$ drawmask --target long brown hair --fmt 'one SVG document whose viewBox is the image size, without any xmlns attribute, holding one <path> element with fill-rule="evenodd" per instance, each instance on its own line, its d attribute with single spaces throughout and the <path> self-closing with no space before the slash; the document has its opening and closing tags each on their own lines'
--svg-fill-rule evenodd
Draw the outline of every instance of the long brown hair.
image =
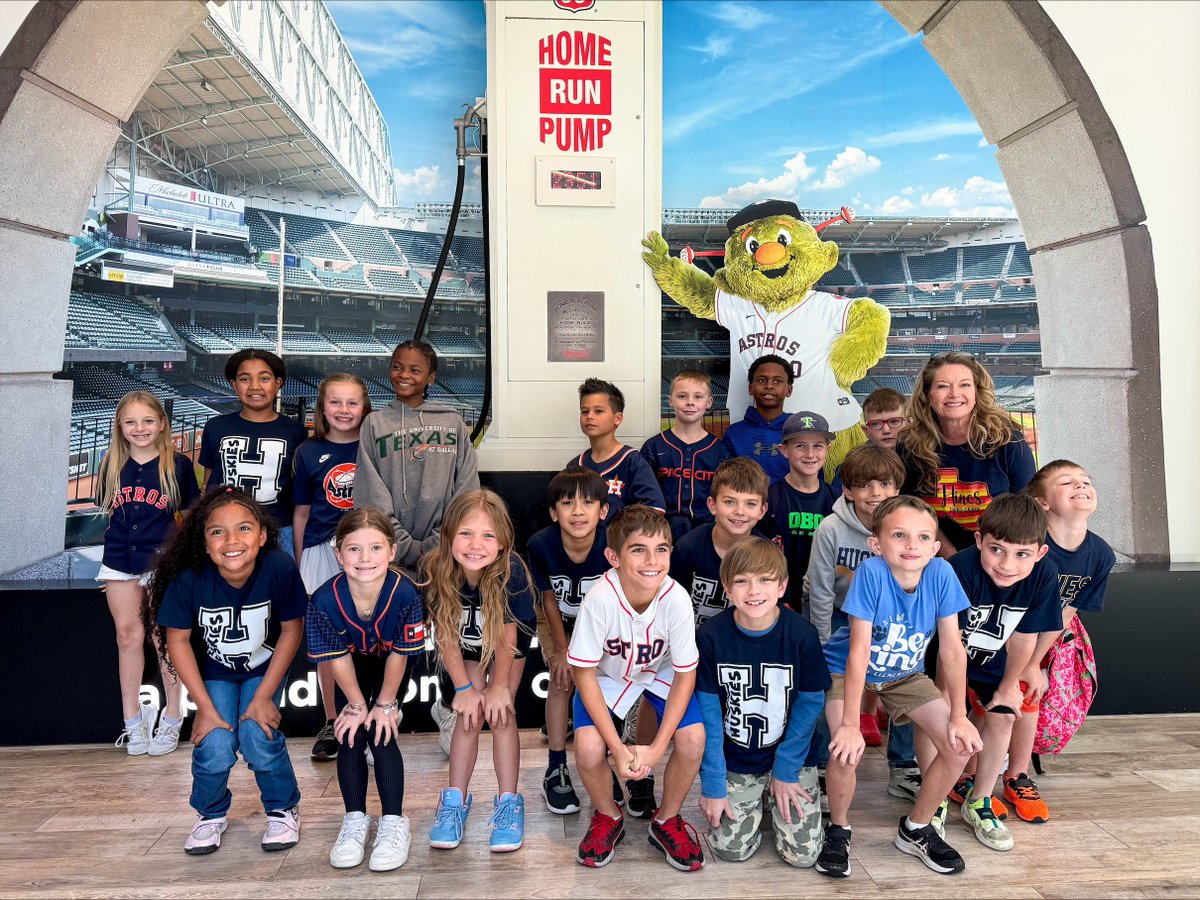
<svg viewBox="0 0 1200 900">
<path fill-rule="evenodd" d="M 917 377 L 906 411 L 910 423 L 899 435 L 899 440 L 915 464 L 919 474 L 918 492 L 928 494 L 935 490 L 940 462 L 940 451 L 943 442 L 939 422 L 930 405 L 929 394 L 938 372 L 946 365 L 963 365 L 971 371 L 975 387 L 976 396 L 969 426 L 967 446 L 976 458 L 989 459 L 1000 448 L 1012 440 L 1015 427 L 1013 419 L 996 401 L 994 382 L 985 368 L 970 354 L 953 351 L 930 358 Z"/>
<path fill-rule="evenodd" d="M 116 494 L 121 491 L 120 476 L 123 467 L 130 460 L 130 448 L 121 428 L 121 420 L 127 409 L 134 403 L 140 403 L 149 409 L 162 423 L 163 427 L 155 443 L 158 459 L 160 494 L 168 496 L 171 509 L 178 509 L 180 501 L 180 489 L 175 474 L 175 450 L 172 440 L 170 424 L 162 405 L 153 394 L 143 391 L 128 392 L 119 402 L 114 415 L 109 448 L 99 468 L 96 484 L 96 504 L 107 514 L 112 514 Z"/>
<path fill-rule="evenodd" d="M 363 409 L 362 421 L 372 412 L 368 389 L 363 379 L 356 375 L 345 373 L 336 373 L 328 376 L 320 382 L 313 415 L 314 431 L 314 437 L 319 440 L 325 439 L 330 428 L 324 410 L 324 405 L 328 387 L 334 384 L 351 384 L 357 386 L 362 392 Z"/>
<path fill-rule="evenodd" d="M 528 570 L 518 554 L 514 553 L 514 529 L 505 503 L 498 495 L 488 489 L 476 489 L 459 494 L 447 507 L 440 530 L 440 543 L 422 559 L 422 580 L 417 582 L 423 593 L 429 622 L 441 656 L 445 645 L 459 640 L 462 611 L 461 592 L 467 581 L 461 567 L 454 559 L 451 549 L 454 537 L 464 521 L 477 512 L 482 512 L 488 517 L 500 548 L 497 558 L 482 571 L 479 586 L 483 631 L 480 670 L 485 672 L 503 642 L 506 624 L 512 620 L 508 592 L 508 580 L 513 569 L 518 568 L 525 574 L 527 583 L 532 584 Z"/>
</svg>

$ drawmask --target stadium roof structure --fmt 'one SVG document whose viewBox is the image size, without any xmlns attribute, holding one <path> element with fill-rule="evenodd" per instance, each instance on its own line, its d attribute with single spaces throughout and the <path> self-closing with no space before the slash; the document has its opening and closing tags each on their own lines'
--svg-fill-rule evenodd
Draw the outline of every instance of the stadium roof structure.
<svg viewBox="0 0 1200 900">
<path fill-rule="evenodd" d="M 964 237 L 996 225 L 1019 223 L 1016 218 L 965 218 L 861 215 L 849 223 L 842 221 L 830 225 L 822 231 L 822 238 L 834 240 L 842 250 L 934 250 L 947 246 L 949 237 Z M 737 210 L 722 208 L 665 208 L 662 212 L 663 233 L 672 249 L 692 244 L 695 249 L 715 249 L 723 247 L 728 237 L 726 222 Z M 801 209 L 803 219 L 814 226 L 840 215 L 841 210 Z"/>
<path fill-rule="evenodd" d="M 170 178 L 210 190 L 248 197 L 267 185 L 290 186 L 328 196 L 363 196 L 378 207 L 394 203 L 394 177 L 386 122 L 323 2 L 299 3 L 261 0 L 257 3 L 209 4 L 209 15 L 157 75 L 129 121 L 122 124 L 121 140 L 165 169 Z"/>
</svg>

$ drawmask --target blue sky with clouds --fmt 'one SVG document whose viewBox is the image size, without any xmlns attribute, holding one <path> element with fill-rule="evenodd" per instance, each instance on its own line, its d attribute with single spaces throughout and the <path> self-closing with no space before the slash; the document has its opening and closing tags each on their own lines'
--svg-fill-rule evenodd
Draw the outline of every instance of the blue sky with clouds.
<svg viewBox="0 0 1200 900">
<path fill-rule="evenodd" d="M 743 0 L 666 0 L 663 5 L 663 201 L 666 206 L 740 207 L 762 197 L 789 197 L 805 207 L 853 206 L 860 214 L 997 216 L 1014 214 L 993 153 L 959 94 L 926 51 L 873 0 L 747 2 Z M 452 198 L 455 163 L 452 119 L 486 87 L 484 4 L 468 0 L 328 0 L 329 7 L 389 124 L 399 204 Z"/>
</svg>

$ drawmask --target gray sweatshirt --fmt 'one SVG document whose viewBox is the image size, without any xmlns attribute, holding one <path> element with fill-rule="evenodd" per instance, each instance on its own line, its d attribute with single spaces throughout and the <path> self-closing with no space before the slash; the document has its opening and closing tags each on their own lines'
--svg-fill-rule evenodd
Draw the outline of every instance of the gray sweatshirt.
<svg viewBox="0 0 1200 900">
<path fill-rule="evenodd" d="M 430 400 L 415 409 L 397 400 L 369 415 L 361 427 L 353 496 L 355 508 L 374 507 L 390 515 L 397 539 L 397 563 L 412 568 L 423 553 L 437 546 L 443 514 L 450 500 L 461 492 L 479 487 L 477 457 L 464 421 L 452 407 Z"/>
<path fill-rule="evenodd" d="M 872 533 L 860 521 L 851 502 L 843 495 L 836 500 L 832 512 L 821 521 L 814 535 L 808 570 L 804 579 L 803 596 L 810 620 L 823 643 L 831 637 L 831 618 L 833 609 L 842 607 L 854 573 L 861 562 L 873 555 L 866 542 Z"/>
</svg>

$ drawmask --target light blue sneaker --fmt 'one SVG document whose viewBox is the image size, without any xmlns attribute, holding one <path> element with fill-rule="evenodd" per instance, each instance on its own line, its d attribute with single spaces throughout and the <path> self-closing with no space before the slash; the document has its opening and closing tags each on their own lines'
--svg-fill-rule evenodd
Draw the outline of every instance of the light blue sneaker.
<svg viewBox="0 0 1200 900">
<path fill-rule="evenodd" d="M 458 847 L 463 837 L 466 821 L 472 805 L 472 796 L 468 794 L 464 803 L 461 790 L 454 788 L 442 789 L 434 824 L 430 831 L 429 843 L 431 847 L 441 849 L 452 849 Z"/>
<path fill-rule="evenodd" d="M 494 802 L 495 810 L 489 821 L 493 828 L 490 840 L 490 848 L 492 852 L 505 852 L 514 851 L 522 847 L 525 822 L 525 808 L 523 796 L 518 793 L 505 793 L 495 798 Z"/>
</svg>

